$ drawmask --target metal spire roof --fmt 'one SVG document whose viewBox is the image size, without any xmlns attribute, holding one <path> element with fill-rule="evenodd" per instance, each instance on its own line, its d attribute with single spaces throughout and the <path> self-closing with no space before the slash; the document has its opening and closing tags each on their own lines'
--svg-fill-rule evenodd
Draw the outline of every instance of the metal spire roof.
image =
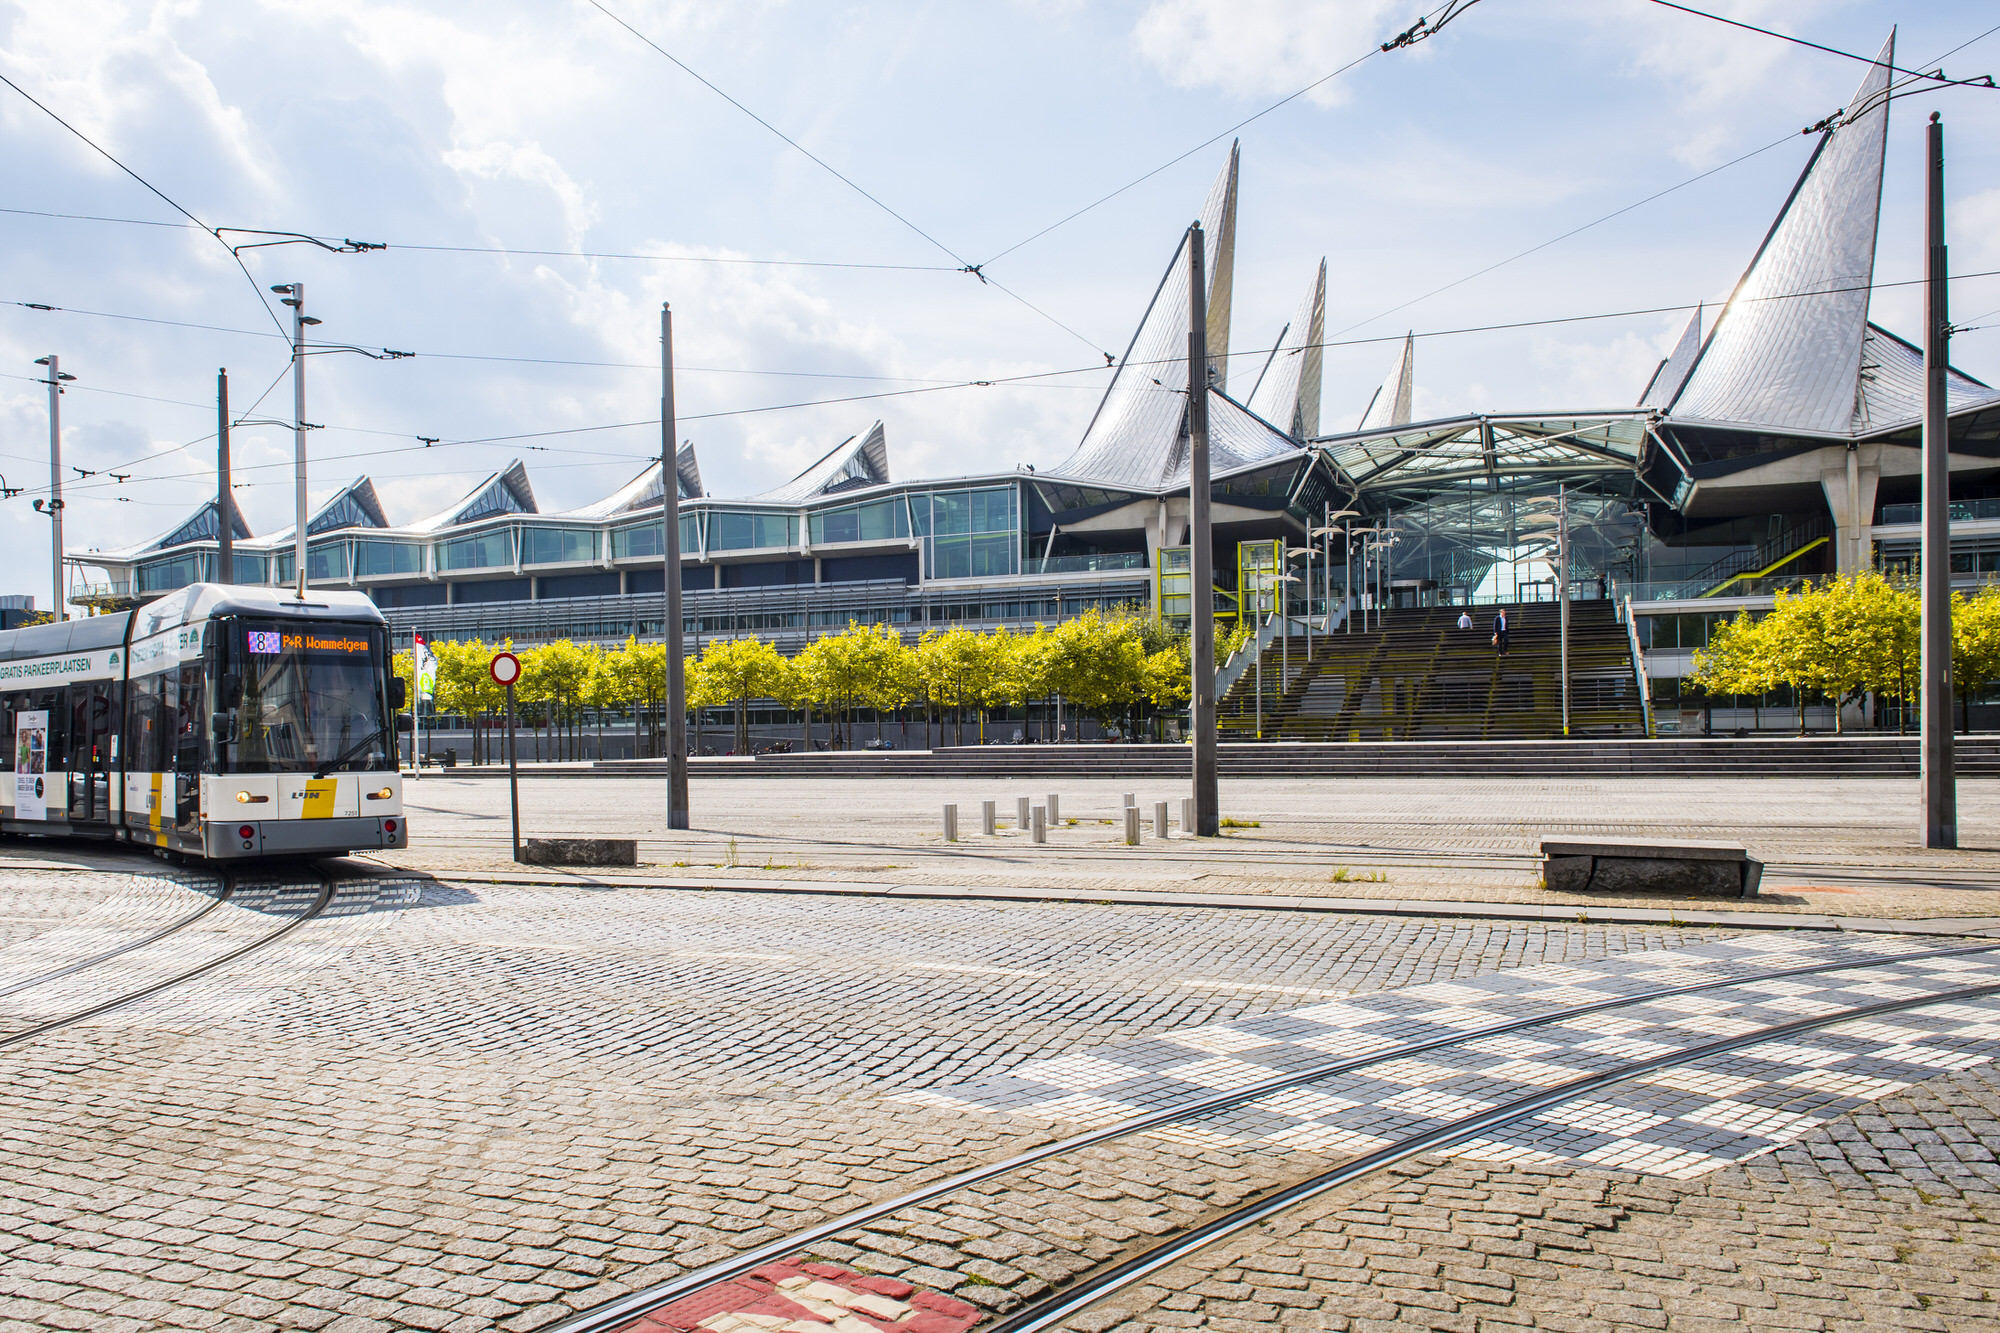
<svg viewBox="0 0 2000 1333">
<path fill-rule="evenodd" d="M 1183 235 L 1141 322 L 1076 451 L 1052 471 L 1061 476 L 1151 490 L 1165 485 L 1178 466 L 1185 475 L 1184 428 L 1190 300 L 1187 246 Z M 1227 162 L 1209 194 L 1201 215 L 1205 244 L 1205 273 L 1208 280 L 1208 341 L 1214 365 L 1223 365 L 1229 331 L 1239 151 L 1233 143 Z"/>
<path fill-rule="evenodd" d="M 1318 434 L 1322 376 L 1327 264 L 1322 257 L 1314 283 L 1308 289 L 1298 311 L 1282 333 L 1245 405 L 1265 420 L 1284 427 L 1301 440 Z"/>
<path fill-rule="evenodd" d="M 661 505 L 661 465 L 655 460 L 632 480 L 610 495 L 592 503 L 566 512 L 567 516 L 600 518 L 611 517 Z M 684 500 L 702 496 L 701 483 L 693 445 L 685 442 L 676 456 L 680 498 Z"/>
<path fill-rule="evenodd" d="M 1699 305 L 1671 354 L 1661 361 L 1638 400 L 1636 406 L 1663 408 L 1671 401 L 1684 384 L 1700 350 L 1703 309 Z"/>
<path fill-rule="evenodd" d="M 1368 431 L 1393 428 L 1407 425 L 1411 422 L 1414 370 L 1414 334 L 1407 334 L 1397 363 L 1371 401 L 1357 430 Z"/>
<path fill-rule="evenodd" d="M 841 491 L 884 483 L 890 481 L 889 464 L 884 425 L 879 419 L 863 434 L 850 437 L 782 486 L 745 498 L 759 503 L 794 504 Z"/>
<path fill-rule="evenodd" d="M 505 513 L 539 513 L 538 507 L 523 462 L 516 459 L 506 468 L 490 475 L 457 503 L 443 511 L 407 526 L 413 531 L 430 531 L 471 522 L 477 519 Z"/>
<path fill-rule="evenodd" d="M 1873 270 L 1889 107 L 1886 95 L 1894 46 L 1893 31 L 1838 124 L 1826 131 L 1785 206 L 1717 321 L 1689 376 L 1669 407 L 1672 417 L 1833 434 L 1847 434 L 1854 417 Z"/>
</svg>

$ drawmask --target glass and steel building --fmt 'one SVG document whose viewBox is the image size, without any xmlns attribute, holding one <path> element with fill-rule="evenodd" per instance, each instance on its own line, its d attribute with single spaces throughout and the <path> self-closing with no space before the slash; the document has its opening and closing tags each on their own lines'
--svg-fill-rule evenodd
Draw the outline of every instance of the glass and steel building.
<svg viewBox="0 0 2000 1333">
<path fill-rule="evenodd" d="M 1203 206 L 1213 503 L 1217 610 L 1228 616 L 1273 600 L 1331 624 L 1353 603 L 1501 603 L 1554 596 L 1554 511 L 1561 496 L 1573 595 L 1625 598 L 1647 622 L 1648 669 L 1667 679 L 1683 672 L 1695 621 L 1766 600 L 1783 581 L 1874 567 L 1907 568 L 1916 549 L 1922 379 L 1918 347 L 1869 319 L 1889 105 L 1889 45 L 1844 112 L 1828 128 L 1730 299 L 1713 317 L 1701 309 L 1630 405 L 1488 410 L 1413 422 L 1414 337 L 1398 346 L 1384 383 L 1345 430 L 1326 430 L 1320 400 L 1328 266 L 1311 273 L 1294 316 L 1256 353 L 1230 352 L 1239 162 L 1234 146 Z M 894 477 L 882 421 L 837 444 L 800 475 L 753 496 L 720 499 L 705 492 L 692 445 L 677 460 L 686 629 L 693 639 L 755 633 L 789 650 L 850 620 L 891 624 L 912 635 L 934 626 L 1022 626 L 1122 604 L 1175 620 L 1189 614 L 1187 333 L 1192 292 L 1182 236 L 1080 441 L 1055 467 L 915 480 Z M 391 523 L 367 477 L 356 480 L 309 520 L 309 582 L 368 591 L 397 629 L 448 637 L 619 640 L 662 628 L 661 469 L 655 464 L 609 497 L 581 508 L 544 513 L 519 461 L 485 479 L 449 509 L 418 522 Z M 1950 382 L 1955 575 L 1968 580 L 2000 574 L 2000 391 L 1954 370 Z M 78 603 L 125 605 L 213 575 L 219 519 L 213 502 L 154 542 L 69 555 Z M 236 526 L 234 579 L 282 586 L 294 580 L 291 532 L 255 537 Z M 1309 544 L 1319 559 L 1287 559 Z"/>
</svg>

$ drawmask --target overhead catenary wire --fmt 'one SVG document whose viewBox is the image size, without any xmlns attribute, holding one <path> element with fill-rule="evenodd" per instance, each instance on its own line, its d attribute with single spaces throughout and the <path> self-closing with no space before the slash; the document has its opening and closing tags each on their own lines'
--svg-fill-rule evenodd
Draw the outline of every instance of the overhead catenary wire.
<svg viewBox="0 0 2000 1333">
<path fill-rule="evenodd" d="M 682 421 L 714 420 L 972 388 L 1027 387 L 1034 381 L 1103 370 L 1094 365 L 990 378 L 952 381 L 874 393 L 751 406 L 683 416 Z M 1430 339 L 1657 315 L 1685 313 L 1717 302 L 1709 300 L 1517 321 L 1341 339 L 1329 339 L 1305 346 L 1333 349 L 1401 342 L 1407 338 Z M 435 447 L 442 448 L 516 442 L 638 428 L 658 429 L 657 417 L 627 421 L 440 441 Z M 1808 299 L 1844 293 L 1923 285 L 1924 278 L 1852 285 L 1799 293 L 1780 293 L 1740 299 L 1739 303 Z M 1949 275 L 1952 281 L 2000 276 L 2000 268 Z M 354 427 L 341 429 L 409 439 L 412 433 Z M 1267 355 L 1273 347 L 1231 349 L 1231 357 Z M 211 475 L 206 472 L 157 476 L 148 480 L 167 481 Z M 604 454 L 640 462 L 653 456 L 649 454 Z M 114 466 L 135 466 L 173 452 L 169 451 Z M 71 492 L 99 489 L 87 483 L 71 483 Z M 326 462 L 372 455 L 331 456 Z M 1134 360 L 1125 364 L 1138 367 L 1156 363 Z M 1157 364 L 1179 364 L 1179 358 L 1167 358 Z M 23 493 L 35 494 L 46 488 L 25 488 Z M 415 450 L 389 450 L 376 453 L 410 452 Z M 1179 393 L 1163 388 L 1160 393 Z"/>
<path fill-rule="evenodd" d="M 258 299 L 260 305 L 282 334 L 283 323 L 269 304 L 262 287 L 251 274 L 239 255 L 223 238 L 219 232 L 157 187 L 12 80 L 0 73 L 0 80 L 128 176 L 202 230 L 209 233 L 230 252 L 232 259 Z"/>
<path fill-rule="evenodd" d="M 1855 53 L 1677 3 L 1673 0 L 1651 0 L 1655 4 L 1697 17 L 1869 65 L 1878 63 L 1877 58 Z M 1963 86 L 1991 88 L 1995 86 L 1989 77 L 1984 82 L 1945 79 L 1941 71 L 1927 72 L 1906 69 L 1888 63 L 1887 68 L 1896 73 L 1916 78 Z"/>
</svg>

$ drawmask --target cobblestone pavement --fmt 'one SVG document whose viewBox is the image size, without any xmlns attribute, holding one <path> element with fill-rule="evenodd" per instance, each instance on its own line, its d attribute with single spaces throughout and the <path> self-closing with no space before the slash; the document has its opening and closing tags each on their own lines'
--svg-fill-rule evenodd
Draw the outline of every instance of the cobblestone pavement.
<svg viewBox="0 0 2000 1333">
<path fill-rule="evenodd" d="M 1761 899 L 1701 901 L 1704 907 L 1896 917 L 2000 915 L 2000 781 L 1964 781 L 1959 785 L 1963 850 L 1942 853 L 1916 847 L 1917 784 L 1903 780 L 1540 781 L 1536 780 L 1231 781 L 1224 788 L 1224 815 L 1247 824 L 1218 839 L 1122 844 L 1122 795 L 1132 791 L 1149 820 L 1153 801 L 1169 798 L 1175 820 L 1184 785 L 1159 783 L 794 779 L 697 779 L 693 789 L 694 832 L 669 833 L 659 779 L 529 778 L 522 783 L 523 836 L 636 836 L 647 874 L 674 873 L 714 880 L 855 881 L 1004 888 L 1038 887 L 1499 901 L 1578 906 L 1659 906 L 1662 899 L 1555 894 L 1539 888 L 1537 845 L 1543 836 L 1665 837 L 1737 842 L 1770 865 Z M 392 862 L 445 875 L 512 870 L 505 782 L 431 775 L 410 784 L 413 845 Z M 1017 796 L 1041 802 L 1054 786 L 1064 820 L 1039 847 L 1014 827 Z M 981 800 L 996 800 L 1002 829 L 991 839 L 979 833 Z M 961 842 L 943 843 L 940 808 L 958 803 Z"/>
<path fill-rule="evenodd" d="M 338 908 L 266 950 L 146 1001 L 0 1054 L 0 1191 L 16 1203 L 0 1222 L 0 1329 L 523 1330 L 915 1184 L 1077 1129 L 1075 1120 L 974 1104 L 963 1092 L 1079 1059 L 1112 1062 L 1166 1036 L 1215 1079 L 1265 1058 L 1227 1036 L 1291 1022 L 1293 1039 L 1331 1004 L 1414 1019 L 1409 990 L 1429 1015 L 1550 1003 L 1715 968 L 1717 959 L 1877 957 L 1858 987 L 1908 984 L 1914 964 L 1895 955 L 1951 941 L 1208 909 L 428 883 L 343 879 Z M 881 1223 L 816 1257 L 943 1291 L 986 1310 L 1008 1307 L 1137 1243 L 1338 1161 L 1331 1142 L 1264 1143 L 1220 1121 L 1187 1131 L 1099 1146 Z M 0 949 L 0 978 L 44 967 L 57 934 L 91 913 L 161 919 L 185 900 L 142 912 L 145 875 L 13 869 L 0 860 L 0 928 L 12 901 L 35 936 Z M 1856 1119 L 1820 1123 L 1781 1154 L 1836 1136 L 1855 1168 L 1830 1188 L 1888 1189 L 1902 1170 L 1953 1171 L 1939 1153 L 1906 1152 Z M 1546 1188 L 1711 1191 L 1733 1166 L 1690 1184 L 1548 1164 L 1456 1162 L 1433 1167 Z M 1693 1009 L 1651 1015 L 1651 1032 L 1574 1031 L 1572 1044 L 1639 1039 L 1734 1014 Z M 1828 1113 L 1895 1090 L 1791 1087 L 1791 1115 Z M 1765 1084 L 1882 1055 L 1896 1035 L 1876 1033 L 1865 1050 L 1766 1070 Z M 1759 993 L 1769 1011 L 1793 1016 L 1827 1000 L 1813 987 Z M 1928 1028 L 1920 1044 L 1963 1058 L 1959 1037 L 1991 1015 L 1955 1015 L 1959 1038 Z M 1942 1117 L 1941 1142 L 1992 1133 L 1991 1120 Z M 1761 1108 L 1762 1089 L 1699 1090 L 1701 1107 L 1731 1096 Z M 1923 1214 L 1938 1246 L 1958 1216 Z M 1320 1024 L 1346 1044 L 1373 1024 Z M 1553 1268 L 1590 1257 L 1578 1248 L 1536 1260 Z M 37 917 L 43 885 L 67 910 Z M 1235 1283 L 1245 1311 L 1273 1303 Z M 1184 1301 L 1207 1275 L 1157 1294 Z M 1198 1318 L 1259 1320 L 1196 1304 Z M 1486 1051 L 1516 1068 L 1536 1057 Z"/>
<path fill-rule="evenodd" d="M 1158 1329 L 1467 1330 L 1635 1328 L 1720 1333 L 1743 1329 L 1967 1331 L 2000 1329 L 2000 1229 L 2000 1078 L 1991 1066 L 1932 1078 L 1749 1163 L 1686 1182 L 1615 1172 L 1423 1159 L 1313 1201 L 1073 1318 L 1067 1326 L 1088 1333 Z"/>
<path fill-rule="evenodd" d="M 1715 932 L 1062 904 L 998 904 L 429 885 L 411 902 L 386 894 L 173 991 L 0 1054 L 0 1186 L 12 1201 L 0 1243 L 10 1281 L 0 1300 L 0 1329 L 532 1329 L 612 1293 L 803 1225 L 939 1170 L 986 1160 L 1046 1136 L 1039 1123 L 887 1101 L 888 1096 L 1171 1027 L 1222 1023 L 1298 1005 L 1297 987 L 1339 995 L 1720 938 Z M 1298 1169 L 1287 1155 L 1227 1154 L 1221 1169 L 1180 1145 L 1160 1143 L 1048 1172 L 1054 1191 L 1076 1172 L 1139 1228 L 1164 1225 Z M 74 895 L 84 871 L 0 874 L 21 895 L 49 878 Z M 959 1296 L 1012 1294 L 971 1270 L 947 1275 Z M 90 876 L 105 903 L 129 890 L 129 876 Z M 1091 1243 L 1140 1230 L 1097 1226 Z M 1131 1167 L 1135 1185 L 1094 1186 Z"/>
</svg>

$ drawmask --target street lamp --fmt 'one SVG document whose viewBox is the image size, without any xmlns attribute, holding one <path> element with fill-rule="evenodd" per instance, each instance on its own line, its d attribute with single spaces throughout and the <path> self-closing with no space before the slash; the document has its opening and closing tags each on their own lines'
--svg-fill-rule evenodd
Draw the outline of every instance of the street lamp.
<svg viewBox="0 0 2000 1333">
<path fill-rule="evenodd" d="M 1569 637 L 1570 605 L 1567 515 L 1567 489 L 1559 488 L 1556 508 L 1530 511 L 1526 516 L 1536 520 L 1530 528 L 1545 528 L 1553 524 L 1557 541 L 1556 571 L 1557 575 L 1560 625 L 1559 641 L 1563 734 L 1566 739 L 1571 732 L 1571 712 L 1568 641 Z"/>
<path fill-rule="evenodd" d="M 305 420 L 304 358 L 309 355 L 347 352 L 378 360 L 406 359 L 415 353 L 384 348 L 377 351 L 350 345 L 317 344 L 309 349 L 305 342 L 305 328 L 320 325 L 321 320 L 304 314 L 304 283 L 273 284 L 269 290 L 281 296 L 281 304 L 293 309 L 292 360 L 294 387 L 295 490 L 295 525 L 294 548 L 297 599 L 304 601 L 307 585 L 307 490 L 306 431 L 312 427 Z M 379 248 L 362 243 L 350 243 L 356 249 Z"/>
<path fill-rule="evenodd" d="M 34 502 L 35 510 L 48 514 L 52 521 L 52 577 L 55 619 L 59 622 L 67 619 L 63 591 L 63 513 L 60 429 L 60 398 L 62 384 L 75 381 L 76 376 L 59 371 L 59 356 L 52 354 L 36 360 L 35 364 L 46 367 L 49 398 L 50 455 L 51 475 L 50 496 L 46 503 L 39 499 Z"/>
<path fill-rule="evenodd" d="M 1337 531 L 1343 536 L 1344 580 L 1343 587 L 1343 616 L 1346 633 L 1352 633 L 1352 604 L 1351 589 L 1352 557 L 1350 529 L 1346 522 L 1335 526 L 1335 520 L 1359 517 L 1359 512 L 1351 509 L 1333 510 L 1329 506 L 1325 512 L 1324 526 L 1309 533 L 1309 536 L 1319 536 L 1327 544 L 1323 551 L 1326 579 L 1330 586 L 1331 564 L 1330 538 Z M 1329 616 L 1331 600 L 1329 588 L 1328 596 Z"/>
<path fill-rule="evenodd" d="M 1305 572 L 1307 640 L 1306 659 L 1309 665 L 1313 660 L 1312 585 L 1311 569 L 1314 550 L 1309 544 L 1290 552 L 1290 558 L 1303 558 L 1305 562 Z"/>
</svg>

